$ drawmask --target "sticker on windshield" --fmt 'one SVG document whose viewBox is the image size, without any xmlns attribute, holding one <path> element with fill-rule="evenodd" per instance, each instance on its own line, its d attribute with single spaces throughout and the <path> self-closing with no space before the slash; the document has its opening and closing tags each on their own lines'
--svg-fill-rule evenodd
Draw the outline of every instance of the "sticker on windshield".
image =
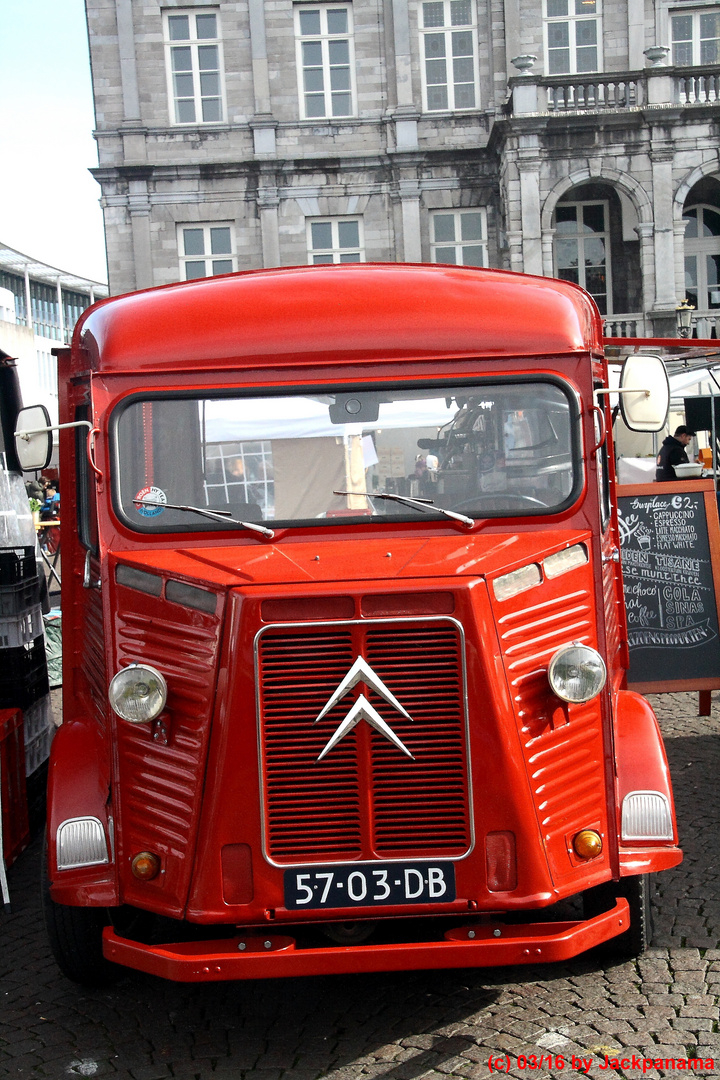
<svg viewBox="0 0 720 1080">
<path fill-rule="evenodd" d="M 137 512 L 144 517 L 156 517 L 164 511 L 164 506 L 154 505 L 151 504 L 166 503 L 167 499 L 165 492 L 160 488 L 153 486 L 144 486 L 136 495 L 134 501 Z"/>
</svg>

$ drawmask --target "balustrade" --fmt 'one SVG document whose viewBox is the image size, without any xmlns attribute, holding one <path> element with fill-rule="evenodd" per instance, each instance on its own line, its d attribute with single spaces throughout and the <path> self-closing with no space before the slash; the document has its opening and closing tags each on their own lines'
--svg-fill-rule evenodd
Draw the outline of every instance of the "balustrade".
<svg viewBox="0 0 720 1080">
<path fill-rule="evenodd" d="M 676 79 L 678 90 L 678 97 L 680 104 L 686 105 L 712 103 L 720 100 L 720 71 L 698 73 L 694 72 L 676 75 Z"/>
<path fill-rule="evenodd" d="M 620 79 L 595 77 L 591 79 L 585 78 L 579 81 L 577 76 L 572 79 L 561 83 L 546 81 L 547 103 L 548 112 L 556 113 L 572 111 L 621 110 L 637 107 L 638 102 L 638 79 L 624 77 Z"/>
<path fill-rule="evenodd" d="M 700 313 L 693 316 L 691 322 L 691 331 L 693 336 L 704 339 L 716 338 L 718 335 L 718 323 L 720 320 L 720 316 L 712 314 L 706 314 Z"/>
<path fill-rule="evenodd" d="M 604 316 L 604 336 L 626 338 L 648 336 L 644 313 L 629 313 L 609 316 Z"/>
<path fill-rule="evenodd" d="M 720 66 L 686 69 L 655 66 L 642 71 L 542 77 L 531 73 L 511 80 L 512 95 L 505 110 L 507 115 L 549 114 L 567 114 L 573 112 L 599 112 L 661 107 L 668 105 L 692 106 L 705 105 L 720 105 Z"/>
</svg>

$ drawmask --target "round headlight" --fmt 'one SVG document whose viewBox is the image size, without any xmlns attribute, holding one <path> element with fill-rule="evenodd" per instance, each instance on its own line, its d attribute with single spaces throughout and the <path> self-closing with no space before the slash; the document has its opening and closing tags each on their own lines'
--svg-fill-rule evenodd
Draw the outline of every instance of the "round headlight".
<svg viewBox="0 0 720 1080">
<path fill-rule="evenodd" d="M 110 704 L 118 716 L 133 723 L 144 723 L 152 721 L 163 711 L 167 696 L 167 684 L 162 674 L 151 666 L 142 664 L 133 664 L 118 672 L 111 681 L 108 693 Z"/>
<path fill-rule="evenodd" d="M 597 651 L 588 646 L 575 643 L 557 651 L 551 659 L 548 671 L 548 678 L 553 692 L 563 700 L 574 703 L 586 702 L 596 696 L 602 689 L 606 680 L 606 669 L 603 659 Z"/>
</svg>

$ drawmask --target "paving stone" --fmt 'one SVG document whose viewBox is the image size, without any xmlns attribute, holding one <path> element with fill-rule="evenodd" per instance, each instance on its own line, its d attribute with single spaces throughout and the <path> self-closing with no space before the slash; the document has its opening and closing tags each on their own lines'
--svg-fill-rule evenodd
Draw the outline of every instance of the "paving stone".
<svg viewBox="0 0 720 1080">
<path fill-rule="evenodd" d="M 710 718 L 697 717 L 697 693 L 653 697 L 664 733 L 674 784 L 685 863 L 658 877 L 654 901 L 657 931 L 653 947 L 637 961 L 606 967 L 595 955 L 553 966 L 452 972 L 418 972 L 206 985 L 173 984 L 128 971 L 111 991 L 90 992 L 75 987 L 58 973 L 46 945 L 36 888 L 41 844 L 38 837 L 9 871 L 13 912 L 0 918 L 0 1075 L 11 1080 L 67 1080 L 72 1062 L 94 1062 L 101 1080 L 377 1080 L 489 1080 L 488 1056 L 508 1054 L 511 1076 L 530 1080 L 578 1080 L 582 1074 L 566 1066 L 563 1070 L 518 1068 L 519 1055 L 550 1053 L 593 1058 L 592 1080 L 612 1075 L 599 1067 L 603 1054 L 657 1057 L 714 1056 L 720 1074 L 720 1009 L 720 861 L 716 864 L 712 838 L 720 819 L 720 694 L 715 693 Z M 549 1038 L 563 1044 L 551 1050 L 543 1046 Z"/>
</svg>

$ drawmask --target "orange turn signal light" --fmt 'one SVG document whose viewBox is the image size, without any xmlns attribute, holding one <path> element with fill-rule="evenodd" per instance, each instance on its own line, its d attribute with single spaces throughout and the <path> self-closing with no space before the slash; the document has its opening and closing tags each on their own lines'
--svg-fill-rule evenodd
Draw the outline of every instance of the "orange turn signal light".
<svg viewBox="0 0 720 1080">
<path fill-rule="evenodd" d="M 134 876 L 139 879 L 147 881 L 155 878 L 160 871 L 161 865 L 160 859 L 158 855 L 149 851 L 144 851 L 135 855 L 131 863 L 131 869 Z"/>
<path fill-rule="evenodd" d="M 589 859 L 596 857 L 601 854 L 603 847 L 603 842 L 601 837 L 596 831 L 589 829 L 583 829 L 573 838 L 573 846 L 576 853 L 580 858 Z"/>
</svg>

